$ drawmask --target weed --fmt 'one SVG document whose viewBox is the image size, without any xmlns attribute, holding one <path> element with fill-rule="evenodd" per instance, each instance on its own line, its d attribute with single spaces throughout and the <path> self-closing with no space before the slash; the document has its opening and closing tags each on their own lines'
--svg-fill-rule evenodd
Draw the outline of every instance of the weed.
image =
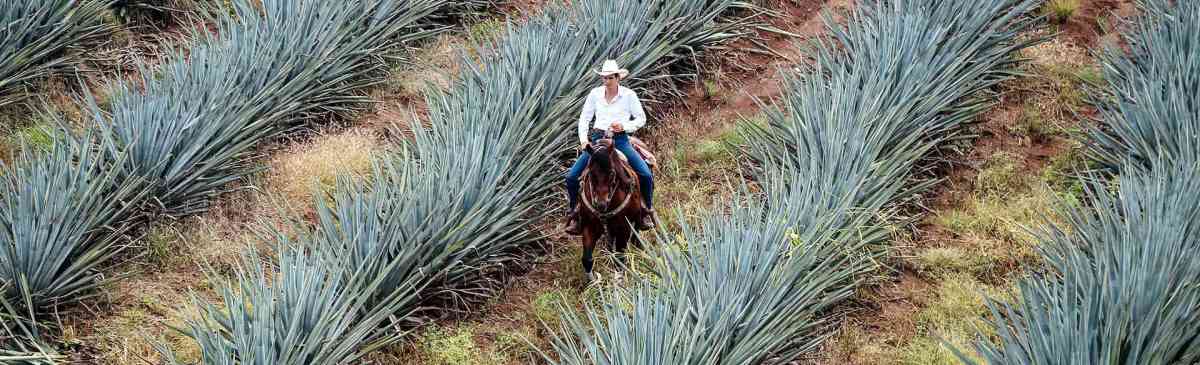
<svg viewBox="0 0 1200 365">
<path fill-rule="evenodd" d="M 990 263 L 973 270 L 977 274 L 987 274 L 981 270 L 991 270 L 1014 267 L 1018 265 L 1032 265 L 1039 260 L 1035 250 L 1037 238 L 1029 231 L 1044 223 L 1046 219 L 1057 219 L 1053 215 L 1045 216 L 1045 209 L 1055 201 L 1056 195 L 1048 189 L 1040 187 L 1033 190 L 1007 196 L 976 196 L 965 203 L 963 208 L 943 212 L 934 217 L 934 224 L 939 225 L 975 246 L 973 255 L 982 257 L 971 261 L 979 263 Z"/>
<path fill-rule="evenodd" d="M 504 21 L 493 19 L 482 21 L 470 26 L 467 33 L 468 38 L 471 44 L 476 45 L 481 45 L 489 43 L 499 38 L 505 31 L 506 25 Z"/>
<path fill-rule="evenodd" d="M 896 348 L 888 343 L 893 343 L 892 339 L 881 339 L 873 337 L 879 335 L 887 335 L 887 333 L 877 331 L 869 332 L 860 326 L 848 324 L 832 339 L 830 349 L 832 359 L 847 360 L 853 364 L 875 364 L 880 365 L 895 364 L 897 360 Z M 828 363 L 839 363 L 832 361 Z"/>
<path fill-rule="evenodd" d="M 1064 23 L 1078 12 L 1080 5 L 1079 0 L 1051 0 L 1046 3 L 1044 10 L 1051 19 L 1059 23 Z"/>
<path fill-rule="evenodd" d="M 145 253 L 148 261 L 157 265 L 167 265 L 175 261 L 178 256 L 177 249 L 175 243 L 178 242 L 181 236 L 177 230 L 167 224 L 161 224 L 153 226 L 146 235 L 144 240 L 146 247 Z"/>
<path fill-rule="evenodd" d="M 976 192 L 985 195 L 1003 196 L 1012 194 L 1027 187 L 1028 182 L 1019 170 L 1019 159 L 1013 154 L 1002 152 L 992 156 L 985 162 L 984 167 L 977 176 L 974 183 Z"/>
<path fill-rule="evenodd" d="M 1084 193 L 1084 184 L 1080 176 L 1097 167 L 1094 161 L 1086 157 L 1081 143 L 1076 142 L 1073 146 L 1064 153 L 1053 156 L 1047 167 L 1042 170 L 1041 180 L 1045 183 L 1069 204 L 1074 205 L 1079 203 Z"/>
<path fill-rule="evenodd" d="M 1044 142 L 1057 133 L 1058 129 L 1043 116 L 1040 110 L 1032 105 L 1025 105 L 1022 109 L 1022 113 L 1015 124 L 1008 127 L 1009 131 L 1023 140 L 1027 140 L 1033 142 Z"/>
<path fill-rule="evenodd" d="M 715 81 L 709 80 L 705 80 L 703 83 L 704 90 L 706 99 L 711 99 L 716 98 L 720 96 L 721 92 L 719 85 Z"/>
<path fill-rule="evenodd" d="M 968 350 L 977 328 L 982 328 L 982 317 L 988 313 L 983 297 L 997 297 L 997 291 L 978 282 L 969 275 L 950 275 L 942 282 L 936 292 L 936 297 L 921 311 L 916 316 L 919 337 L 915 338 L 901 350 L 902 364 L 959 364 L 957 357 L 940 342 L 939 337 L 961 349 Z"/>
<path fill-rule="evenodd" d="M 1075 77 L 1084 84 L 1095 86 L 1101 86 L 1105 81 L 1104 76 L 1099 67 L 1094 66 L 1080 67 L 1075 73 Z"/>
<path fill-rule="evenodd" d="M 918 253 L 916 259 L 916 267 L 922 272 L 938 277 L 959 273 L 964 273 L 976 275 L 990 271 L 994 263 L 985 255 L 981 255 L 977 252 L 970 252 L 958 247 L 941 247 L 927 249 Z"/>
<path fill-rule="evenodd" d="M 508 362 L 512 360 L 517 360 L 526 359 L 536 355 L 536 350 L 529 345 L 525 340 L 534 341 L 533 331 L 527 327 L 523 327 L 513 332 L 503 332 L 496 335 L 493 345 L 494 358 L 500 362 Z"/>
<path fill-rule="evenodd" d="M 532 303 L 532 308 L 534 316 L 549 327 L 554 329 L 558 326 L 560 319 L 560 308 L 575 308 L 575 303 L 579 300 L 567 289 L 558 289 L 539 294 Z"/>
<path fill-rule="evenodd" d="M 692 158 L 696 162 L 708 164 L 718 162 L 728 156 L 729 156 L 729 152 L 725 145 L 718 141 L 710 140 L 701 140 L 694 147 Z"/>
<path fill-rule="evenodd" d="M 453 331 L 432 325 L 423 335 L 420 343 L 423 350 L 433 364 L 455 365 L 464 364 L 484 364 L 478 357 L 480 352 L 473 339 L 473 329 L 469 327 L 462 327 Z"/>
</svg>

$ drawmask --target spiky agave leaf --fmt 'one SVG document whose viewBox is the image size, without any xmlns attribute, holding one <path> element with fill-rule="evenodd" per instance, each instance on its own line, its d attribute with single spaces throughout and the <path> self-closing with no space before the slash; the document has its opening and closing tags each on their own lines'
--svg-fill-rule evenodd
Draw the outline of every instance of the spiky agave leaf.
<svg viewBox="0 0 1200 365">
<path fill-rule="evenodd" d="M 131 212 L 149 191 L 146 185 L 127 180 L 122 186 L 107 156 L 97 149 L 90 136 L 74 139 L 64 134 L 46 151 L 26 149 L 11 166 L 0 163 L 0 286 L 3 290 L 0 312 L 3 329 L 0 335 L 0 359 L 17 363 L 52 363 L 58 356 L 41 335 L 38 314 L 48 306 L 71 303 L 87 297 L 104 282 L 98 269 L 120 250 L 120 240 L 133 221 Z"/>
<path fill-rule="evenodd" d="M 249 0 L 233 1 L 236 15 L 218 14 L 215 33 L 201 32 L 193 36 L 199 40 L 187 53 L 176 52 L 158 73 L 143 70 L 141 82 L 116 86 L 109 117 L 95 120 L 97 127 L 110 129 L 116 140 L 111 149 L 128 154 L 123 175 L 155 182 L 154 198 L 171 214 L 191 214 L 205 209 L 210 198 L 247 172 L 242 161 L 257 143 L 296 127 L 305 117 L 316 113 L 342 112 L 366 99 L 354 93 L 377 81 L 364 76 L 376 71 L 383 64 L 376 62 L 381 49 L 397 42 L 429 37 L 436 27 L 422 27 L 422 19 L 452 1 L 442 0 L 358 0 L 350 2 L 313 0 L 267 0 L 256 6 Z"/>
<path fill-rule="evenodd" d="M 413 300 L 419 288 L 411 285 L 420 282 L 419 276 L 412 276 L 388 296 L 374 300 L 360 290 L 378 286 L 386 278 L 367 276 L 356 268 L 343 265 L 341 247 L 324 247 L 305 242 L 303 248 L 290 241 L 285 234 L 276 232 L 278 266 L 266 265 L 252 248 L 245 253 L 233 279 L 218 290 L 227 308 L 216 307 L 194 297 L 194 303 L 202 309 L 200 318 L 187 320 L 188 329 L 183 332 L 198 342 L 204 364 L 357 364 L 367 352 L 398 339 L 398 333 L 378 330 L 397 310 Z M 166 347 L 159 347 L 173 363 L 179 363 Z"/>
<path fill-rule="evenodd" d="M 146 185 L 131 181 L 121 181 L 112 167 L 112 162 L 91 140 L 90 135 L 79 138 L 64 137 L 56 141 L 46 153 L 25 152 L 11 165 L 0 164 L 0 231 L 0 285 L 6 288 L 4 295 L 11 303 L 31 303 L 33 311 L 54 303 L 68 303 L 86 297 L 86 293 L 100 284 L 97 268 L 120 249 L 114 246 L 130 226 L 131 212 L 147 193 Z"/>
<path fill-rule="evenodd" d="M 0 296 L 0 362 L 7 364 L 24 364 L 35 365 L 52 364 L 67 359 L 51 345 L 47 344 L 40 334 L 41 330 L 36 320 L 36 314 L 33 310 L 32 295 L 28 293 L 22 293 L 21 298 L 26 300 L 15 305 L 7 298 Z M 8 291 L 6 287 L 0 287 L 0 290 Z"/>
<path fill-rule="evenodd" d="M 68 67 L 76 55 L 68 50 L 83 45 L 86 41 L 103 33 L 107 28 L 101 17 L 110 0 L 15 0 L 0 2 L 0 107 L 21 100 L 23 96 L 20 90 L 32 81 L 47 77 Z"/>
<path fill-rule="evenodd" d="M 1200 189 L 1200 165 L 1171 165 L 1165 161 L 1151 161 L 1161 168 L 1147 171 L 1130 164 L 1123 166 L 1126 173 L 1119 177 L 1115 195 L 1106 183 L 1097 179 L 1088 184 L 1089 203 L 1082 207 L 1058 206 L 1066 220 L 1064 226 L 1051 225 L 1041 231 L 1039 248 L 1048 266 L 1044 272 L 1035 273 L 1018 283 L 1017 303 L 989 300 L 998 342 L 982 341 L 975 344 L 981 356 L 990 364 L 1191 364 L 1200 361 L 1200 277 L 1200 262 L 1194 259 L 1200 254 L 1200 200 L 1194 192 Z"/>
<path fill-rule="evenodd" d="M 1137 3 L 1141 13 L 1124 35 L 1128 52 L 1119 45 L 1108 45 L 1100 58 L 1105 81 L 1103 94 L 1093 102 L 1101 109 L 1096 126 L 1089 129 L 1089 149 L 1094 157 L 1111 168 L 1117 168 L 1127 159 L 1147 166 L 1152 163 L 1193 164 L 1200 158 L 1200 144 L 1195 140 L 1200 127 L 1200 95 L 1197 91 L 1200 80 L 1200 38 L 1200 1 L 1141 0 Z"/>
<path fill-rule="evenodd" d="M 1036 20 L 1021 17 L 1039 4 L 1034 0 L 996 0 L 970 3 L 931 0 L 861 1 L 844 28 L 826 18 L 837 42 L 819 45 L 813 55 L 817 62 L 807 73 L 785 78 L 783 108 L 768 108 L 768 127 L 751 128 L 747 136 L 750 156 L 760 164 L 759 180 L 766 195 L 761 202 L 735 203 L 730 213 L 714 213 L 693 230 L 680 218 L 681 238 L 660 234 L 659 238 L 678 245 L 658 253 L 665 258 L 655 264 L 655 277 L 628 292 L 632 310 L 607 302 L 600 313 L 588 312 L 590 329 L 568 312 L 571 333 L 556 336 L 555 347 L 559 364 L 612 363 L 736 364 L 788 361 L 820 344 L 819 313 L 849 296 L 865 274 L 873 270 L 881 246 L 891 233 L 881 225 L 888 206 L 929 184 L 906 184 L 916 161 L 982 110 L 983 104 L 968 98 L 1011 75 L 1012 52 L 1030 44 L 1016 41 L 1017 35 Z M 672 330 L 698 327 L 703 335 Z"/>
</svg>

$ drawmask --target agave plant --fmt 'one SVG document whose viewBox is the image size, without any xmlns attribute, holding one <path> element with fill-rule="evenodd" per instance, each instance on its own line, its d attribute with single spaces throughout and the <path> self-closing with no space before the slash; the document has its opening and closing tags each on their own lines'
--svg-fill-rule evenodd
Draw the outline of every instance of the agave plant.
<svg viewBox="0 0 1200 365">
<path fill-rule="evenodd" d="M 98 269 L 120 250 L 120 244 L 132 223 L 132 212 L 148 192 L 146 185 L 127 180 L 123 186 L 108 159 L 86 136 L 81 139 L 60 138 L 45 152 L 27 149 L 10 165 L 0 164 L 0 297 L 0 361 L 7 363 L 47 364 L 62 360 L 53 347 L 44 342 L 38 316 L 46 307 L 72 303 L 92 295 L 103 281 Z"/>
<path fill-rule="evenodd" d="M 1065 226 L 1049 226 L 1040 233 L 1040 250 L 1049 268 L 1018 282 L 1018 302 L 989 301 L 998 341 L 979 341 L 976 346 L 980 354 L 990 364 L 1193 364 L 1200 360 L 1200 266 L 1194 258 L 1200 253 L 1200 232 L 1194 224 L 1200 216 L 1200 201 L 1194 193 L 1200 186 L 1199 165 L 1171 165 L 1165 161 L 1150 161 L 1163 166 L 1153 171 L 1140 170 L 1136 165 L 1124 165 L 1125 173 L 1118 178 L 1116 194 L 1100 179 L 1089 184 L 1090 205 L 1070 209 L 1064 203 L 1059 207 L 1066 219 Z"/>
<path fill-rule="evenodd" d="M 652 275 L 625 292 L 610 294 L 600 308 L 589 308 L 583 320 L 572 311 L 564 311 L 566 325 L 553 339 L 555 355 L 545 359 L 556 364 L 614 364 L 633 363 L 718 364 L 785 363 L 818 346 L 823 338 L 820 314 L 847 297 L 873 268 L 891 232 L 884 227 L 890 206 L 931 183 L 906 183 L 917 161 L 987 106 L 973 96 L 1011 76 L 1015 61 L 1009 54 L 1031 43 L 1018 41 L 1016 36 L 1039 19 L 1022 17 L 1040 3 L 1034 0 L 995 0 L 969 3 L 930 0 L 860 1 L 844 28 L 825 16 L 835 42 L 819 44 L 812 54 L 817 63 L 799 75 L 785 77 L 783 107 L 767 109 L 768 126 L 748 126 L 748 153 L 758 166 L 757 180 L 764 195 L 755 200 L 745 193 L 729 207 L 706 218 L 694 229 L 680 216 L 681 233 L 658 232 L 658 239 L 667 243 L 656 254 Z"/>
<path fill-rule="evenodd" d="M 159 73 L 143 70 L 141 82 L 116 86 L 108 120 L 98 120 L 95 124 L 113 135 L 112 151 L 129 154 L 121 174 L 155 183 L 154 197 L 168 215 L 190 214 L 205 210 L 211 197 L 224 191 L 228 183 L 242 177 L 246 171 L 242 162 L 255 144 L 292 129 L 314 113 L 342 112 L 366 99 L 353 93 L 378 81 L 365 77 L 383 65 L 375 60 L 382 49 L 397 42 L 429 37 L 436 29 L 422 26 L 422 19 L 446 4 L 448 0 L 362 0 L 349 3 L 317 0 L 289 1 L 263 1 L 260 8 L 249 0 L 233 1 L 233 15 L 218 14 L 216 33 L 196 31 L 197 44 L 185 53 L 175 53 Z"/>
<path fill-rule="evenodd" d="M 144 184 L 128 181 L 122 184 L 109 158 L 87 139 L 62 138 L 54 143 L 46 154 L 26 152 L 10 166 L 0 165 L 0 285 L 5 289 L 4 298 L 24 311 L 41 309 L 50 304 L 67 303 L 85 298 L 100 283 L 97 268 L 118 251 L 114 246 L 130 226 L 132 211 L 147 192 Z"/>
<path fill-rule="evenodd" d="M 25 1 L 5 1 L 0 4 L 0 108 L 24 98 L 22 89 L 35 80 L 42 79 L 67 68 L 77 55 L 72 49 L 103 33 L 108 28 L 101 18 L 109 0 L 29 0 Z"/>
<path fill-rule="evenodd" d="M 202 363 L 209 364 L 357 364 L 366 353 L 391 343 L 399 337 L 397 333 L 377 330 L 401 307 L 409 307 L 418 288 L 410 285 L 419 282 L 419 276 L 412 276 L 405 286 L 378 300 L 361 294 L 361 289 L 373 289 L 386 278 L 364 276 L 364 272 L 350 273 L 357 268 L 343 266 L 343 253 L 330 247 L 299 248 L 290 244 L 286 235 L 277 232 L 278 267 L 265 267 L 261 258 L 252 250 L 247 252 L 232 281 L 223 285 L 218 291 L 228 308 L 217 308 L 194 297 L 194 303 L 203 308 L 200 319 L 189 319 L 186 333 L 198 341 Z M 162 347 L 170 363 L 180 363 L 169 350 Z M 388 265 L 412 264 L 396 261 Z M 263 344 L 276 344 L 288 346 L 260 346 Z"/>
<path fill-rule="evenodd" d="M 339 183 L 330 204 L 318 201 L 318 225 L 303 246 L 336 247 L 344 261 L 337 266 L 345 276 L 382 278 L 380 285 L 346 293 L 381 302 L 401 291 L 408 300 L 394 311 L 401 318 L 427 302 L 429 295 L 448 292 L 468 300 L 483 295 L 489 269 L 519 261 L 518 252 L 540 237 L 530 227 L 547 213 L 549 195 L 558 179 L 553 156 L 566 148 L 572 119 L 586 92 L 597 79 L 588 70 L 607 58 L 619 58 L 631 71 L 635 88 L 657 79 L 672 77 L 670 64 L 687 56 L 675 52 L 686 49 L 696 50 L 738 36 L 742 22 L 718 23 L 717 17 L 741 4 L 731 1 L 665 0 L 641 1 L 588 0 L 570 6 L 552 5 L 520 27 L 508 26 L 504 40 L 491 44 L 480 60 L 463 59 L 463 73 L 451 90 L 429 96 L 431 128 L 415 128 L 415 137 L 400 154 L 377 161 L 375 176 L 367 186 Z M 291 338 L 245 336 L 238 339 L 261 347 L 292 348 Z M 351 311 L 326 311 L 331 318 L 354 318 L 361 314 Z M 278 300 L 264 295 L 249 305 L 255 308 Z M 413 287 L 428 289 L 417 292 L 408 290 Z M 322 300 L 346 300 L 338 296 Z"/>
<path fill-rule="evenodd" d="M 1193 164 L 1200 156 L 1200 143 L 1195 142 L 1195 132 L 1200 129 L 1200 102 L 1196 101 L 1197 85 L 1200 80 L 1200 50 L 1193 36 L 1200 33 L 1200 3 L 1192 1 L 1143 0 L 1138 2 L 1142 15 L 1135 20 L 1123 38 L 1128 46 L 1128 52 L 1117 45 L 1109 45 L 1101 57 L 1105 82 L 1104 95 L 1095 101 L 1101 112 L 1095 127 L 1090 129 L 1091 140 L 1089 145 L 1092 155 L 1111 169 L 1130 159 L 1146 166 L 1155 161 L 1173 164 Z"/>
<path fill-rule="evenodd" d="M 1200 3 L 1150 0 L 1139 2 L 1142 15 L 1127 36 L 1130 53 L 1110 47 L 1103 58 L 1108 90 L 1095 103 L 1100 106 L 1102 127 L 1091 130 L 1093 156 L 1120 174 L 1114 187 L 1094 176 L 1088 186 L 1089 203 L 1083 207 L 1058 207 L 1068 221 L 1060 226 L 1051 225 L 1040 233 L 1041 251 L 1049 267 L 1019 282 L 1016 304 L 990 300 L 993 326 L 999 337 L 993 341 L 980 341 L 975 345 L 986 361 L 997 364 L 1188 364 L 1200 362 L 1200 269 L 1194 257 L 1200 252 L 1194 227 L 1200 208 L 1194 193 L 1200 178 L 1197 174 L 1200 152 L 1191 134 L 1200 119 L 1200 103 L 1195 102 L 1196 80 L 1200 80 L 1195 37 Z"/>
</svg>

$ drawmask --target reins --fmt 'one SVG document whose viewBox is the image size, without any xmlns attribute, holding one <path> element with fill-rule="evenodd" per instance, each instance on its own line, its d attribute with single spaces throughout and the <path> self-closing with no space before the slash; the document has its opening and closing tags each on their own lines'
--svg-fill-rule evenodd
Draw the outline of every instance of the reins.
<svg viewBox="0 0 1200 365">
<path fill-rule="evenodd" d="M 605 212 L 601 212 L 594 208 L 591 203 L 591 199 L 586 198 L 591 195 L 591 184 L 587 182 L 590 180 L 585 180 L 583 195 L 581 199 L 587 209 L 598 216 L 603 220 L 607 220 L 615 216 L 627 207 L 633 195 L 632 190 L 632 185 L 626 184 L 621 187 L 626 193 L 620 205 L 615 209 Z M 612 178 L 614 183 L 620 181 L 614 171 Z M 611 202 L 611 194 L 609 199 Z M 590 174 L 590 168 L 588 172 Z"/>
</svg>

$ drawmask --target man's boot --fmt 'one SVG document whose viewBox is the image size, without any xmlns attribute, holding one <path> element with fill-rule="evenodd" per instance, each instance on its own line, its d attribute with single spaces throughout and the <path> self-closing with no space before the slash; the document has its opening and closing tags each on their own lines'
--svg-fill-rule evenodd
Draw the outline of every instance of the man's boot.
<svg viewBox="0 0 1200 365">
<path fill-rule="evenodd" d="M 569 210 L 568 213 L 567 220 L 565 228 L 565 232 L 571 235 L 579 235 L 581 232 L 580 222 L 578 209 L 577 207 Z"/>
<path fill-rule="evenodd" d="M 635 223 L 635 229 L 641 231 L 645 231 L 654 228 L 655 224 L 655 211 L 651 208 L 644 208 L 643 213 L 640 217 Z"/>
</svg>

